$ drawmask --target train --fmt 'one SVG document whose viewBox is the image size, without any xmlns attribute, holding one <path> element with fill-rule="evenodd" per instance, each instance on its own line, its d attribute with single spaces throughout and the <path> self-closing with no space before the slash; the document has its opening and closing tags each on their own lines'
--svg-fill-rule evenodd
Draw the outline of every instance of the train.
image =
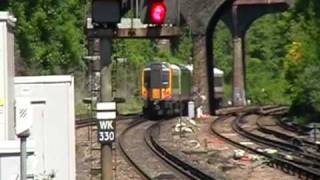
<svg viewBox="0 0 320 180">
<path fill-rule="evenodd" d="M 187 113 L 187 105 L 190 100 L 194 100 L 195 92 L 193 92 L 192 76 L 193 72 L 193 65 L 172 64 L 165 62 L 155 62 L 147 65 L 143 68 L 141 76 L 141 95 L 144 101 L 143 110 L 143 114 L 151 118 L 166 116 L 172 116 Z M 215 101 L 216 105 L 222 105 L 223 101 L 224 91 L 223 89 L 224 83 L 223 77 L 224 73 L 219 69 L 214 67 L 215 97 Z"/>
</svg>

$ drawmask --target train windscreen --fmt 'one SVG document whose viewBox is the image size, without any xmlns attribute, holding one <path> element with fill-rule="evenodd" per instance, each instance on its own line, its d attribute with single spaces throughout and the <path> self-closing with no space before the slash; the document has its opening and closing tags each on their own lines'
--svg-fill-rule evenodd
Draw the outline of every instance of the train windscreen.
<svg viewBox="0 0 320 180">
<path fill-rule="evenodd" d="M 162 88 L 167 88 L 169 85 L 169 71 L 163 71 L 162 74 Z"/>
<path fill-rule="evenodd" d="M 161 88 L 162 84 L 161 79 L 161 69 L 157 69 L 153 68 L 151 71 L 150 78 L 150 88 Z"/>
<path fill-rule="evenodd" d="M 150 88 L 150 71 L 146 70 L 144 72 L 144 87 L 146 88 Z"/>
<path fill-rule="evenodd" d="M 151 72 L 149 71 L 145 71 L 144 74 L 144 86 L 147 88 L 168 88 L 169 86 L 169 71 L 165 71 L 153 70 Z"/>
</svg>

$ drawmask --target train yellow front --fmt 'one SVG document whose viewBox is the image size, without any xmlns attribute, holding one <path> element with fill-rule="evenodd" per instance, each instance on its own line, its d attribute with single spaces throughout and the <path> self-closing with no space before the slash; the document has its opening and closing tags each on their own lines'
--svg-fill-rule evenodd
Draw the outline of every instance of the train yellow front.
<svg viewBox="0 0 320 180">
<path fill-rule="evenodd" d="M 151 117 L 155 117 L 168 116 L 176 115 L 180 113 L 185 114 L 187 110 L 186 106 L 187 106 L 188 101 L 192 100 L 193 95 L 194 97 L 194 92 L 192 92 L 192 75 L 193 69 L 192 65 L 178 65 L 166 63 L 162 62 L 163 63 L 152 63 L 148 65 L 143 69 L 141 77 L 142 81 L 141 86 L 141 94 L 144 99 L 144 104 L 143 111 L 144 115 Z M 215 101 L 217 105 L 221 105 L 223 98 L 223 73 L 221 70 L 214 68 L 215 96 Z"/>
</svg>

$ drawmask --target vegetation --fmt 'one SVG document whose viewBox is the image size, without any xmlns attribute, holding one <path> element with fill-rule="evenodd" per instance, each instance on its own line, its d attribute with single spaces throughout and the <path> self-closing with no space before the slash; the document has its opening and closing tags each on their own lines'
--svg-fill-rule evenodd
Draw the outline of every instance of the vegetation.
<svg viewBox="0 0 320 180">
<path fill-rule="evenodd" d="M 286 79 L 289 83 L 289 91 L 292 97 L 292 105 L 290 111 L 290 115 L 305 122 L 312 121 L 319 121 L 320 109 L 320 90 L 319 79 L 320 57 L 320 27 L 320 15 L 319 11 L 320 5 L 320 1 L 310 0 L 298 0 L 296 6 L 290 17 L 290 31 L 289 36 L 291 40 L 285 66 L 286 70 Z"/>
<path fill-rule="evenodd" d="M 47 74 L 66 73 L 76 69 L 80 69 L 85 67 L 81 57 L 84 53 L 84 35 L 83 31 L 85 12 L 85 5 L 79 0 L 70 0 L 66 1 L 56 0 L 35 0 L 31 1 L 25 0 L 17 0 L 13 1 L 10 1 L 10 11 L 18 18 L 16 30 L 17 45 L 20 52 L 20 56 L 25 62 L 29 70 L 29 74 Z"/>
<path fill-rule="evenodd" d="M 312 121 L 317 121 L 320 114 L 320 86 L 318 82 L 320 78 L 318 71 L 320 67 L 320 0 L 297 0 L 294 8 L 284 13 L 267 15 L 256 21 L 246 34 L 247 84 L 247 95 L 253 104 L 287 104 L 291 106 L 289 115 L 295 119 L 305 122 Z M 14 0 L 8 6 L 18 19 L 16 32 L 18 59 L 25 67 L 25 74 L 49 74 L 70 73 L 76 70 L 86 71 L 86 64 L 81 57 L 86 54 L 85 45 L 85 37 L 83 31 L 87 6 L 86 1 L 76 0 L 61 1 L 47 0 Z M 139 78 L 141 68 L 146 64 L 152 61 L 168 61 L 174 63 L 191 63 L 191 33 L 187 28 L 183 28 L 184 35 L 172 43 L 173 51 L 161 47 L 156 40 L 114 40 L 113 59 L 124 58 L 128 60 L 126 64 L 117 67 L 117 74 L 118 86 L 121 91 L 117 92 L 117 96 L 128 96 L 133 107 L 128 107 L 123 111 L 137 110 L 141 103 L 137 98 L 140 85 Z M 214 52 L 216 66 L 225 71 L 226 99 L 230 99 L 231 95 L 232 69 L 232 38 L 230 32 L 221 21 L 216 28 L 214 39 Z M 6 5 L 0 9 L 7 9 Z"/>
</svg>

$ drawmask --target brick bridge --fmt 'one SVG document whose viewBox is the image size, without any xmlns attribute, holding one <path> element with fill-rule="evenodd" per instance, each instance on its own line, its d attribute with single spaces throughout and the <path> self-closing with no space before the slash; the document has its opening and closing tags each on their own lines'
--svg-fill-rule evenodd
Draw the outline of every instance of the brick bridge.
<svg viewBox="0 0 320 180">
<path fill-rule="evenodd" d="M 193 40 L 193 54 L 195 75 L 193 80 L 195 85 L 200 88 L 201 93 L 207 97 L 207 101 L 205 105 L 205 112 L 209 112 L 210 114 L 214 114 L 215 106 L 214 99 L 213 64 L 214 66 L 213 51 L 213 32 L 216 25 L 219 20 L 222 19 L 230 30 L 233 37 L 234 53 L 233 78 L 233 105 L 246 105 L 245 88 L 245 72 L 244 39 L 246 32 L 254 21 L 260 17 L 268 13 L 272 13 L 284 11 L 293 5 L 293 0 L 180 0 L 181 4 L 181 11 L 183 18 L 190 28 L 191 28 Z"/>
</svg>

